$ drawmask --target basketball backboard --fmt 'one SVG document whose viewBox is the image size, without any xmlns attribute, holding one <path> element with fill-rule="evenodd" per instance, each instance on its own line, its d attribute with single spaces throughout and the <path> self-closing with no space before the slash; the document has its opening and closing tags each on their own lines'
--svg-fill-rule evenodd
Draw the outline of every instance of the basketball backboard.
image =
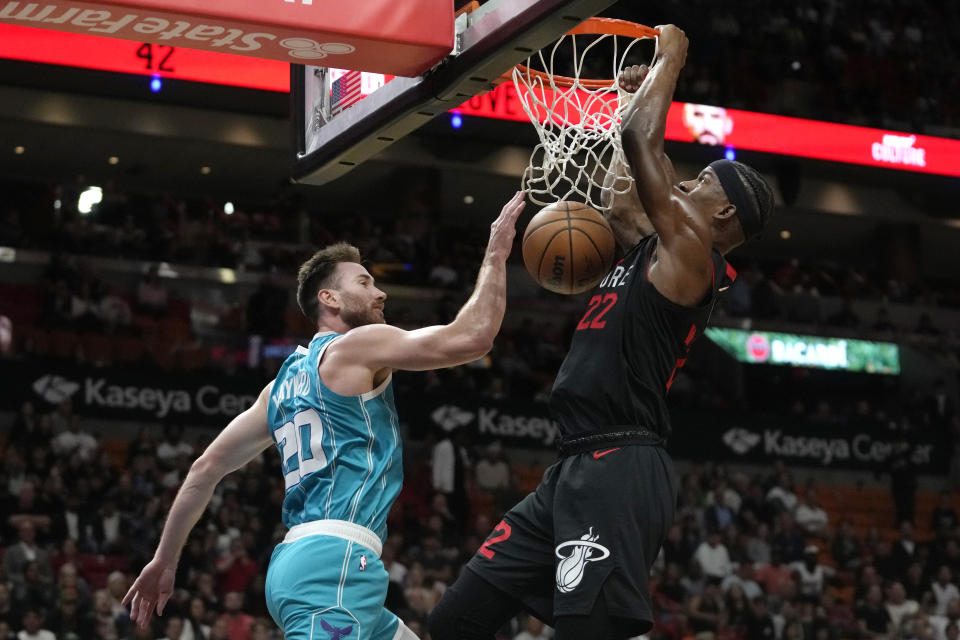
<svg viewBox="0 0 960 640">
<path fill-rule="evenodd" d="M 291 104 L 294 159 L 292 173 L 299 182 L 320 185 L 335 179 L 423 125 L 437 115 L 458 106 L 471 97 L 489 90 L 494 80 L 535 51 L 555 40 L 575 26 L 611 6 L 615 0 L 491 0 L 474 11 L 458 15 L 455 24 L 455 43 L 450 55 L 429 71 L 417 77 L 397 77 L 363 99 L 333 116 L 330 112 L 331 74 L 323 67 L 291 65 Z"/>
</svg>

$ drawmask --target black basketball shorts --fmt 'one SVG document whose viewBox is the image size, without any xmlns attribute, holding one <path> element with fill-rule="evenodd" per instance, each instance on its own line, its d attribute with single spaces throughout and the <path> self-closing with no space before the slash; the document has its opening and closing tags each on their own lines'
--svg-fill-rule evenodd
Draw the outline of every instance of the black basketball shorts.
<svg viewBox="0 0 960 640">
<path fill-rule="evenodd" d="M 662 446 L 622 445 L 579 453 L 561 459 L 546 470 L 539 487 L 509 511 L 470 560 L 468 568 L 501 590 L 516 598 L 546 623 L 552 624 L 557 616 L 590 614 L 598 596 L 603 593 L 610 615 L 635 621 L 638 635 L 651 629 L 653 617 L 648 575 L 674 517 L 677 490 L 672 462 Z"/>
</svg>

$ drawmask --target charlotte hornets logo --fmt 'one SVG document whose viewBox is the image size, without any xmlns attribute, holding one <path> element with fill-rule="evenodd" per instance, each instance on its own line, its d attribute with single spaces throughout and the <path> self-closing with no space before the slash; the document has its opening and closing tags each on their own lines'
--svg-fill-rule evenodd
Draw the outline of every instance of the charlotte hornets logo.
<svg viewBox="0 0 960 640">
<path fill-rule="evenodd" d="M 560 560 L 557 566 L 556 581 L 558 590 L 562 593 L 569 593 L 577 587 L 583 578 L 585 567 L 587 563 L 605 559 L 610 556 L 610 550 L 596 542 L 600 535 L 594 535 L 591 526 L 589 531 L 578 540 L 574 540 L 563 542 L 556 547 L 555 554 Z M 572 551 L 567 555 L 560 554 L 562 550 L 572 546 Z"/>
<path fill-rule="evenodd" d="M 349 635 L 352 631 L 352 625 L 344 628 L 338 628 L 331 625 L 321 618 L 321 628 L 328 633 L 330 637 L 330 640 L 339 640 Z"/>
</svg>

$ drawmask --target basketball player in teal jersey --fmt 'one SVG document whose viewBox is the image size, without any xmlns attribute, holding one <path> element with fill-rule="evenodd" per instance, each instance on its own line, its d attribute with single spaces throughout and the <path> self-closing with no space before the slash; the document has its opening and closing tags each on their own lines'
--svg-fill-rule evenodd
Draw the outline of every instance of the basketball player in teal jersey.
<svg viewBox="0 0 960 640">
<path fill-rule="evenodd" d="M 193 464 L 171 508 L 154 558 L 146 565 L 122 602 L 131 605 L 131 618 L 144 627 L 155 611 L 159 616 L 172 593 L 178 560 L 189 533 L 206 507 L 218 482 L 274 444 L 279 449 L 286 491 L 281 518 L 290 531 L 273 552 L 265 586 L 268 609 L 288 640 L 391 640 L 416 638 L 384 605 L 389 576 L 379 558 L 386 531 L 386 518 L 402 484 L 401 446 L 391 380 L 393 369 L 424 370 L 454 366 L 475 360 L 489 351 L 502 322 L 506 301 L 506 260 L 512 248 L 517 217 L 524 208 L 524 193 L 518 192 L 504 207 L 494 224 L 474 291 L 451 324 L 407 331 L 384 324 L 384 293 L 376 288 L 355 247 L 342 243 L 322 249 L 299 269 L 298 303 L 319 330 L 307 348 L 301 347 L 284 362 L 275 380 L 264 389 L 253 406 L 236 417 Z"/>
</svg>

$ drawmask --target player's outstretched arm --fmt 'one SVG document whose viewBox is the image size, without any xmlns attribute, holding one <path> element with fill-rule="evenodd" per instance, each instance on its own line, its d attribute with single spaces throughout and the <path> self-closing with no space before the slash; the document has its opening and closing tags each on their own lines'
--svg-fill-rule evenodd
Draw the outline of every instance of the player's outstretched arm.
<svg viewBox="0 0 960 640">
<path fill-rule="evenodd" d="M 610 225 L 617 243 L 623 251 L 627 251 L 656 230 L 647 216 L 634 184 L 629 166 L 622 160 L 614 159 L 604 177 L 601 199 L 604 210 L 603 214 Z M 649 72 L 648 65 L 634 65 L 623 70 L 618 80 L 621 90 L 631 95 L 636 93 Z"/>
<path fill-rule="evenodd" d="M 520 191 L 503 207 L 499 216 L 492 224 L 489 240 L 473 293 L 451 323 L 410 331 L 382 324 L 367 325 L 353 329 L 331 346 L 330 355 L 339 363 L 357 363 L 372 369 L 389 368 L 407 370 L 426 370 L 454 366 L 473 361 L 489 352 L 502 323 L 506 305 L 506 261 L 512 249 L 516 222 L 525 205 L 525 193 Z"/>
<path fill-rule="evenodd" d="M 667 113 L 671 104 L 679 73 L 685 63 L 688 41 L 683 31 L 672 25 L 660 26 L 657 52 L 649 73 L 635 94 L 623 117 L 621 137 L 623 148 L 636 182 L 638 196 L 658 236 L 657 275 L 651 269 L 651 279 L 664 295 L 676 302 L 688 303 L 698 301 L 710 283 L 712 265 L 710 228 L 703 226 L 678 183 L 674 167 L 664 151 L 664 140 Z"/>
<path fill-rule="evenodd" d="M 251 461 L 272 443 L 267 418 L 267 405 L 272 383 L 263 389 L 254 405 L 234 418 L 192 465 L 172 505 L 154 557 L 144 568 L 123 599 L 122 605 L 132 604 L 130 618 L 142 627 L 146 626 L 154 612 L 160 615 L 173 592 L 174 578 L 181 551 L 191 530 L 205 510 L 216 486 L 223 477 Z"/>
</svg>

